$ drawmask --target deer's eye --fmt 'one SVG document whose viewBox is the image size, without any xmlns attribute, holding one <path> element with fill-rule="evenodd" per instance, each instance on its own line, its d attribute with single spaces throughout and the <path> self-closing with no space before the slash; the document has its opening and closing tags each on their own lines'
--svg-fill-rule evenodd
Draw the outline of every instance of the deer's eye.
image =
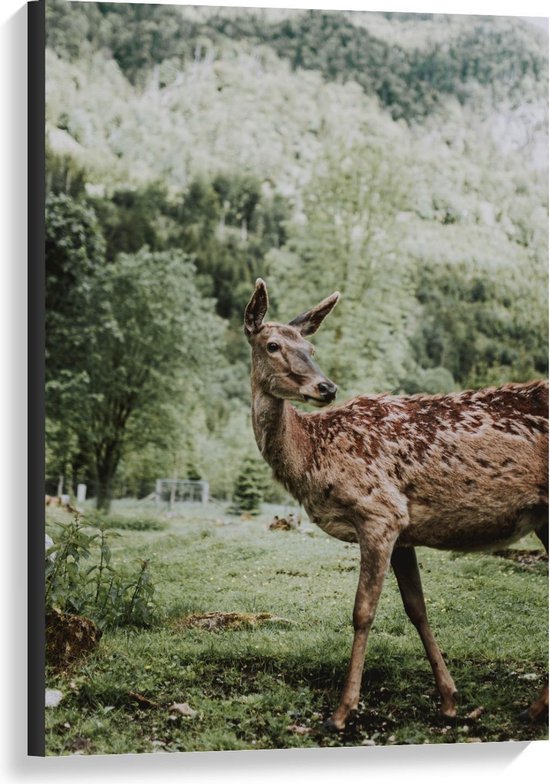
<svg viewBox="0 0 550 784">
<path fill-rule="evenodd" d="M 274 353 L 278 351 L 279 350 L 279 346 L 278 344 L 273 342 L 269 342 L 267 345 L 267 349 L 269 353 Z"/>
</svg>

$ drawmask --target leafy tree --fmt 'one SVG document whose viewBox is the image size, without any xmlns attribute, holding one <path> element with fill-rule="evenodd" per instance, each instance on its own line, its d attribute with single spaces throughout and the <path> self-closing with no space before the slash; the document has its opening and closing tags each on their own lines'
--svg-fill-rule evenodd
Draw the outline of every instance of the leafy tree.
<svg viewBox="0 0 550 784">
<path fill-rule="evenodd" d="M 513 279 L 509 283 L 505 277 L 495 279 L 468 264 L 420 269 L 417 296 L 423 309 L 418 328 L 411 341 L 414 355 L 421 366 L 433 369 L 444 368 L 451 373 L 459 387 L 479 387 L 511 380 L 522 381 L 546 375 L 548 371 L 546 308 L 534 281 Z M 532 306 L 526 310 L 519 304 L 528 300 Z"/>
<path fill-rule="evenodd" d="M 216 298 L 216 312 L 223 318 L 238 321 L 240 333 L 240 321 L 252 286 L 256 278 L 267 273 L 266 253 L 273 246 L 277 247 L 286 237 L 285 223 L 290 211 L 288 202 L 278 194 L 266 198 L 262 194 L 258 178 L 237 173 L 215 175 L 211 182 L 201 177 L 192 181 L 179 204 L 170 214 L 177 224 L 171 241 L 193 255 L 197 269 L 199 286 L 204 294 Z M 242 358 L 242 348 L 235 353 L 230 350 L 230 359 Z"/>
<path fill-rule="evenodd" d="M 87 42 L 95 38 L 101 19 L 97 2 L 77 6 L 67 0 L 48 0 L 46 19 L 46 34 L 48 45 L 53 48 L 63 57 L 70 60 L 79 57 Z"/>
<path fill-rule="evenodd" d="M 50 339 L 47 397 L 53 418 L 79 434 L 95 472 L 97 506 L 107 508 L 111 497 L 113 480 L 120 461 L 130 442 L 137 445 L 156 439 L 169 439 L 175 424 L 174 401 L 192 397 L 215 363 L 221 335 L 221 325 L 211 313 L 211 303 L 201 298 L 194 283 L 195 272 L 187 257 L 180 252 L 154 253 L 144 249 L 134 255 L 120 255 L 114 263 L 90 265 L 90 252 L 99 250 L 90 239 L 91 249 L 87 253 L 77 246 L 85 236 L 81 223 L 65 224 L 63 237 L 56 234 L 57 222 L 50 219 L 50 235 L 55 235 L 48 248 L 52 273 L 73 257 L 80 261 L 81 278 L 67 262 L 63 275 L 52 276 L 49 282 L 52 303 L 50 311 L 55 327 Z M 60 291 L 53 288 L 54 281 L 61 290 L 65 279 L 73 282 L 86 293 L 85 302 L 76 302 L 69 289 L 64 289 L 69 304 L 59 303 Z M 71 319 L 79 305 L 84 309 L 80 317 Z M 81 214 L 91 219 L 91 214 L 83 209 Z M 53 210 L 53 218 L 58 218 L 58 210 Z"/>
<path fill-rule="evenodd" d="M 93 210 L 63 194 L 58 195 L 50 194 L 46 201 L 46 300 L 46 381 L 47 463 L 49 473 L 61 477 L 67 476 L 76 461 L 79 468 L 83 464 L 80 434 L 84 433 L 88 424 L 83 408 L 78 405 L 67 406 L 68 398 L 78 401 L 85 393 L 88 381 L 86 358 L 93 354 L 97 346 L 96 324 L 103 314 L 103 302 L 97 300 L 93 282 L 104 264 L 105 245 L 98 221 Z"/>
<path fill-rule="evenodd" d="M 64 195 L 49 195 L 46 204 L 46 338 L 47 379 L 59 373 L 60 365 L 76 363 L 79 355 L 88 348 L 87 343 L 93 332 L 93 327 L 88 320 L 90 313 L 98 304 L 89 285 L 90 281 L 105 263 L 105 244 L 97 218 L 93 209 Z M 71 333 L 67 333 L 68 325 L 77 326 Z"/>
<path fill-rule="evenodd" d="M 71 155 L 67 154 L 62 155 L 56 154 L 47 144 L 46 149 L 46 193 L 56 195 L 65 194 L 76 200 L 85 196 L 85 188 L 87 176 L 86 170 L 80 165 L 75 160 Z"/>
<path fill-rule="evenodd" d="M 408 350 L 405 328 L 413 302 L 413 291 L 406 263 L 397 256 L 395 216 L 402 204 L 406 190 L 406 170 L 396 154 L 392 158 L 383 144 L 361 145 L 327 156 L 304 194 L 305 223 L 295 228 L 283 252 L 270 254 L 274 305 L 284 300 L 286 316 L 292 316 L 336 290 L 342 292 L 342 302 L 331 315 L 330 323 L 315 339 L 323 356 L 323 370 L 343 388 L 345 394 L 397 388 Z"/>
<path fill-rule="evenodd" d="M 162 227 L 163 217 L 169 213 L 170 207 L 165 187 L 160 184 L 152 183 L 143 188 L 117 189 L 110 198 L 96 198 L 91 200 L 101 225 L 106 242 L 106 256 L 109 261 L 113 260 L 118 253 L 136 253 L 146 244 L 151 250 L 164 250 L 169 241 Z"/>
<path fill-rule="evenodd" d="M 247 457 L 243 462 L 239 473 L 236 479 L 233 494 L 233 504 L 230 510 L 234 514 L 239 514 L 246 513 L 252 515 L 258 514 L 260 511 L 266 484 L 266 475 L 265 464 L 257 458 Z"/>
<path fill-rule="evenodd" d="M 90 358 L 88 401 L 90 421 L 90 442 L 97 478 L 97 506 L 108 506 L 114 476 L 128 440 L 138 445 L 152 439 L 170 438 L 175 425 L 173 403 L 191 398 L 203 384 L 208 383 L 208 374 L 215 365 L 220 344 L 221 326 L 212 314 L 211 303 L 201 298 L 194 283 L 195 271 L 185 254 L 174 252 L 153 253 L 145 249 L 134 255 L 120 255 L 115 264 L 106 268 L 99 285 L 105 301 L 109 303 L 108 318 L 97 326 L 101 352 Z"/>
</svg>

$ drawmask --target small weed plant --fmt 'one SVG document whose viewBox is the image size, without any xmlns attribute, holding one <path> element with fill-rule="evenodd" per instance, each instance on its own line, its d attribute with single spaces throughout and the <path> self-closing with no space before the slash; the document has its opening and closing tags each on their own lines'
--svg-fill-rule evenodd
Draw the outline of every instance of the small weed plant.
<svg viewBox="0 0 550 784">
<path fill-rule="evenodd" d="M 84 615 L 95 621 L 100 628 L 115 628 L 121 626 L 147 627 L 153 623 L 157 609 L 153 599 L 155 590 L 150 575 L 148 560 L 140 560 L 137 571 L 130 572 L 124 566 L 115 566 L 111 560 L 110 540 L 120 535 L 114 531 L 108 530 L 100 523 L 98 528 L 91 528 L 78 513 L 70 523 L 58 523 L 54 544 L 46 550 L 46 590 L 45 594 L 46 612 L 55 610 L 72 614 Z"/>
</svg>

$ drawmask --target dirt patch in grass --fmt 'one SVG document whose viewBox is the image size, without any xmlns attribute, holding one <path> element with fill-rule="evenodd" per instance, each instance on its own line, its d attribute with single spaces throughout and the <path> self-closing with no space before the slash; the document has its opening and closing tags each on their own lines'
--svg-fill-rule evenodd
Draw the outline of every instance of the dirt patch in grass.
<svg viewBox="0 0 550 784">
<path fill-rule="evenodd" d="M 46 614 L 46 657 L 48 665 L 54 669 L 60 671 L 67 669 L 97 647 L 102 636 L 102 632 L 93 621 L 85 617 L 65 613 L 58 611 L 53 611 Z"/>
<path fill-rule="evenodd" d="M 273 623 L 292 624 L 291 620 L 272 615 L 268 613 L 260 613 L 256 614 L 232 612 L 210 612 L 202 614 L 195 614 L 174 620 L 174 626 L 179 629 L 186 628 L 197 628 L 209 631 L 217 631 L 229 629 L 234 630 L 246 628 L 254 628 L 260 625 Z"/>
<path fill-rule="evenodd" d="M 514 562 L 525 566 L 529 566 L 540 563 L 548 562 L 548 555 L 544 551 L 538 550 L 516 549 L 510 548 L 508 549 L 498 550 L 493 552 L 493 555 L 499 557 L 514 561 Z"/>
</svg>

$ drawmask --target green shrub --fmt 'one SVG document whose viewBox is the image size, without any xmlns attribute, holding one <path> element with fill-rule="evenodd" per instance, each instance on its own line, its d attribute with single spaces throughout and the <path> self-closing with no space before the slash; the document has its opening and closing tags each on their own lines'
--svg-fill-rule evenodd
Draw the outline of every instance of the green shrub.
<svg viewBox="0 0 550 784">
<path fill-rule="evenodd" d="M 90 533 L 90 526 L 82 522 L 82 517 L 78 513 L 69 524 L 58 523 L 54 544 L 46 550 L 46 582 L 45 597 L 46 611 L 58 610 L 66 613 L 84 615 L 95 621 L 100 628 L 112 628 L 125 625 L 136 626 L 148 626 L 152 624 L 157 608 L 153 601 L 154 587 L 150 577 L 148 560 L 141 560 L 138 569 L 132 573 L 119 566 L 115 567 L 111 562 L 110 539 L 119 536 L 115 532 L 106 530 L 105 524 Z"/>
<path fill-rule="evenodd" d="M 266 469 L 265 464 L 261 461 L 255 458 L 247 457 L 243 462 L 239 473 L 235 482 L 233 494 L 233 503 L 228 512 L 231 514 L 242 514 L 244 513 L 254 515 L 260 512 L 263 499 L 267 484 Z"/>
<path fill-rule="evenodd" d="M 167 524 L 155 517 L 145 515 L 128 517 L 123 515 L 109 514 L 108 515 L 98 510 L 91 510 L 85 514 L 85 519 L 89 524 L 99 528 L 139 531 L 163 531 Z"/>
<path fill-rule="evenodd" d="M 166 525 L 163 521 L 150 517 L 134 517 L 130 518 L 119 515 L 110 515 L 105 518 L 103 527 L 107 529 L 115 529 L 137 531 L 161 531 L 165 529 Z"/>
</svg>

